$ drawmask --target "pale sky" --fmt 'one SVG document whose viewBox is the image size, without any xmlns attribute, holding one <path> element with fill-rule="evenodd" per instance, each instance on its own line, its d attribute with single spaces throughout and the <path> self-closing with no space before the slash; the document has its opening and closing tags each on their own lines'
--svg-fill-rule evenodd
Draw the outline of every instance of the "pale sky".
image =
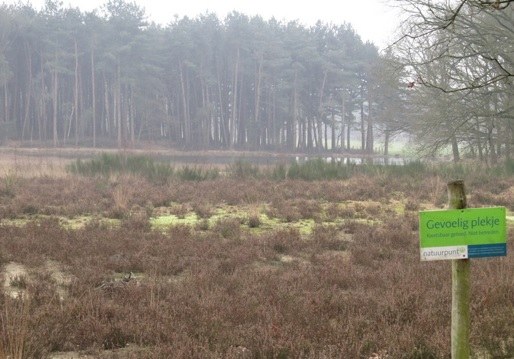
<svg viewBox="0 0 514 359">
<path fill-rule="evenodd" d="M 334 24 L 350 23 L 363 40 L 374 42 L 378 47 L 382 48 L 395 39 L 393 33 L 398 25 L 398 11 L 388 6 L 395 1 L 389 0 L 321 0 L 310 1 L 272 0 L 184 0 L 179 1 L 161 0 L 134 0 L 138 5 L 145 9 L 148 19 L 163 25 L 167 24 L 173 19 L 174 15 L 194 17 L 207 11 L 216 13 L 221 20 L 230 12 L 234 10 L 247 15 L 261 15 L 265 20 L 274 17 L 278 20 L 298 20 L 306 26 L 314 25 L 317 20 Z M 65 7 L 69 6 L 78 7 L 85 12 L 100 7 L 108 0 L 62 0 Z M 45 0 L 21 0 L 22 3 L 32 3 L 35 8 L 40 9 Z M 8 0 L 3 3 L 12 3 L 16 0 Z"/>
</svg>

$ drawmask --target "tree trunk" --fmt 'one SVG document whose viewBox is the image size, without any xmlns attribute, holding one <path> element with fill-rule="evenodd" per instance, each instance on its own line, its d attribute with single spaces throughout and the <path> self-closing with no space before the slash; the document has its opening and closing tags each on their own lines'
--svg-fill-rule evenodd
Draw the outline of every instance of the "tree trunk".
<svg viewBox="0 0 514 359">
<path fill-rule="evenodd" d="M 453 160 L 456 163 L 460 161 L 460 156 L 458 144 L 457 139 L 455 135 L 453 135 L 451 139 L 452 148 Z"/>
<path fill-rule="evenodd" d="M 53 131 L 53 146 L 57 148 L 58 142 L 57 119 L 58 111 L 57 113 L 58 101 L 58 78 L 57 69 L 54 69 L 53 74 L 53 123 L 52 121 L 53 127 L 52 125 Z M 55 59 L 57 62 L 57 56 L 56 54 Z"/>
<path fill-rule="evenodd" d="M 121 110 L 122 106 L 121 101 L 121 71 L 119 59 L 118 60 L 116 70 L 116 89 L 115 89 L 113 109 L 114 113 L 114 120 L 117 125 L 117 144 L 119 150 L 123 147 L 123 123 Z"/>
<path fill-rule="evenodd" d="M 324 93 L 327 79 L 328 75 L 328 70 L 324 70 L 324 73 L 322 83 L 320 90 L 319 99 L 318 111 L 317 122 L 317 140 L 316 147 L 320 149 L 321 151 L 323 148 L 323 136 L 322 127 L 324 115 L 324 102 L 323 104 L 324 97 Z"/>
<path fill-rule="evenodd" d="M 336 145 L 336 129 L 335 112 L 333 108 L 332 110 L 332 119 L 331 124 L 332 122 L 331 137 L 331 150 L 334 151 L 335 151 Z"/>
<path fill-rule="evenodd" d="M 93 148 L 96 148 L 96 88 L 95 90 L 96 84 L 95 68 L 94 53 L 94 49 L 92 46 L 91 55 L 91 92 L 92 100 L 91 98 L 92 104 L 92 126 L 93 144 Z"/>
<path fill-rule="evenodd" d="M 364 102 L 364 87 L 361 83 L 360 92 L 361 96 L 360 100 L 360 104 L 361 130 L 361 150 L 364 151 L 366 147 L 366 138 L 365 123 Z"/>
<path fill-rule="evenodd" d="M 298 92 L 297 88 L 298 80 L 298 72 L 295 68 L 293 87 L 292 111 L 291 122 L 289 126 L 290 131 L 288 133 L 287 147 L 291 150 L 295 150 L 295 131 L 294 131 L 296 124 L 298 121 Z"/>
<path fill-rule="evenodd" d="M 129 90 L 128 109 L 128 113 L 127 111 L 129 126 L 130 124 L 130 132 L 131 146 L 133 147 L 135 144 L 135 127 L 134 110 L 135 112 L 134 105 L 134 97 L 133 90 L 132 86 L 129 85 Z"/>
<path fill-rule="evenodd" d="M 104 82 L 104 105 L 105 117 L 105 121 L 102 121 L 102 124 L 103 130 L 100 131 L 107 136 L 110 132 L 111 124 L 111 120 L 114 116 L 111 116 L 111 111 L 109 97 L 109 89 L 107 81 L 104 74 L 103 78 Z M 115 121 L 113 120 L 112 120 L 113 123 Z"/>
<path fill-rule="evenodd" d="M 232 113 L 230 127 L 230 149 L 234 149 L 235 142 L 237 141 L 236 128 L 237 115 L 238 93 L 239 72 L 240 52 L 239 46 L 237 49 L 235 66 L 234 66 L 233 89 Z"/>
<path fill-rule="evenodd" d="M 371 93 L 371 92 L 368 88 L 368 112 L 367 123 L 366 144 L 366 149 L 368 154 L 373 154 L 374 150 L 373 126 L 372 106 Z"/>
<path fill-rule="evenodd" d="M 187 92 L 186 75 L 184 75 L 183 64 L 180 64 L 180 70 L 181 92 L 182 96 L 183 118 L 183 139 L 186 146 L 190 145 L 191 135 L 191 123 L 189 113 L 188 99 Z"/>
<path fill-rule="evenodd" d="M 254 123 L 255 127 L 253 130 L 256 132 L 254 136 L 258 136 L 258 133 L 261 131 L 257 132 L 256 129 L 260 128 L 259 124 L 260 118 L 260 110 L 261 94 L 261 90 L 264 56 L 261 52 L 259 59 L 258 69 L 256 75 L 255 101 L 254 110 Z M 258 137 L 253 144 L 254 149 L 258 149 L 258 144 L 259 142 Z"/>
<path fill-rule="evenodd" d="M 351 126 L 350 119 L 348 120 L 347 129 L 347 135 L 346 146 L 348 151 L 352 150 L 351 149 Z"/>
<path fill-rule="evenodd" d="M 495 147 L 495 145 L 493 137 L 493 133 L 494 127 L 491 125 L 488 129 L 488 139 L 487 137 L 490 153 L 491 164 L 496 164 L 497 162 L 497 155 Z"/>
<path fill-rule="evenodd" d="M 28 67 L 27 65 L 28 75 L 28 83 L 25 102 L 25 107 L 21 138 L 22 143 L 24 142 L 25 136 L 26 127 L 29 120 L 32 92 L 33 83 L 32 64 L 32 60 L 31 51 L 26 44 L 25 50 L 26 48 L 26 53 L 28 61 Z"/>
<path fill-rule="evenodd" d="M 390 131 L 387 127 L 385 132 L 384 147 L 384 155 L 387 156 L 389 155 L 389 149 L 390 135 Z"/>
<path fill-rule="evenodd" d="M 345 127 L 346 123 L 345 118 L 345 113 L 346 109 L 345 108 L 345 99 L 344 92 L 342 93 L 341 110 L 341 130 L 340 134 L 341 140 L 341 149 L 345 150 L 344 149 L 346 148 L 345 139 Z"/>
<path fill-rule="evenodd" d="M 75 76 L 74 99 L 74 107 L 75 137 L 75 146 L 78 146 L 79 138 L 79 125 L 78 120 L 79 122 L 79 69 L 78 46 L 76 38 L 74 42 L 75 68 Z"/>
<path fill-rule="evenodd" d="M 41 76 L 41 84 L 39 104 L 40 103 L 38 118 L 39 136 L 39 141 L 46 140 L 46 128 L 47 122 L 46 124 L 47 115 L 46 110 L 45 87 L 45 77 L 44 68 L 43 57 L 41 54 L 41 62 L 40 66 Z"/>
</svg>

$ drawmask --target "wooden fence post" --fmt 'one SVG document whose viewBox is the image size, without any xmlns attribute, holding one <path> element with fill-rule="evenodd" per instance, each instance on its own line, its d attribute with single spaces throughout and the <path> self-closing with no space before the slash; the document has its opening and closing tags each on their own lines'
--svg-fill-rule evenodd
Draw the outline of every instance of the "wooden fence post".
<svg viewBox="0 0 514 359">
<path fill-rule="evenodd" d="M 469 359 L 470 354 L 469 339 L 470 315 L 470 259 L 458 259 L 452 261 L 452 302 L 451 325 L 451 359 Z M 463 180 L 457 180 L 447 183 L 448 192 L 449 206 L 450 209 L 463 209 L 467 207 L 465 189 Z"/>
</svg>

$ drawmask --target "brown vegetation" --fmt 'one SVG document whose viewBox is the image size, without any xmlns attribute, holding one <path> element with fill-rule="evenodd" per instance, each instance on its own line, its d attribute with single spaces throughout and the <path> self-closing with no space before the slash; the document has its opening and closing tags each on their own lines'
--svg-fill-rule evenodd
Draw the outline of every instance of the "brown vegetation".
<svg viewBox="0 0 514 359">
<path fill-rule="evenodd" d="M 357 175 L 343 181 L 278 181 L 224 178 L 198 182 L 177 181 L 160 185 L 132 175 L 112 178 L 49 177 L 19 178 L 13 183 L 0 180 L 0 263 L 24 265 L 28 273 L 22 282 L 27 294 L 24 300 L 0 295 L 1 325 L 0 355 L 21 358 L 45 358 L 57 352 L 78 351 L 105 358 L 113 351 L 125 347 L 124 358 L 370 358 L 375 352 L 390 358 L 447 358 L 449 350 L 450 300 L 450 267 L 448 262 L 419 263 L 416 210 L 438 206 L 446 188 L 431 186 L 442 181 L 432 176 L 423 181 L 405 176 L 401 181 Z M 514 261 L 511 257 L 473 261 L 472 344 L 474 352 L 485 351 L 496 357 L 513 355 Z M 470 201 L 473 206 L 504 204 L 512 206 L 514 179 L 503 178 L 500 185 L 470 180 Z M 179 224 L 157 229 L 150 226 L 150 217 L 166 212 L 185 215 L 194 211 L 199 219 L 195 225 Z M 73 229 L 61 225 L 62 217 L 80 216 L 121 218 L 121 225 L 115 226 L 91 219 L 85 226 Z M 252 206 L 247 216 L 229 215 L 209 222 L 219 205 Z M 289 225 L 301 219 L 312 220 L 312 228 L 305 232 Z M 48 269 L 49 260 L 57 265 L 66 281 L 58 282 Z M 274 228 L 265 228 L 260 215 L 278 219 Z M 15 222 L 25 218 L 24 226 Z"/>
</svg>

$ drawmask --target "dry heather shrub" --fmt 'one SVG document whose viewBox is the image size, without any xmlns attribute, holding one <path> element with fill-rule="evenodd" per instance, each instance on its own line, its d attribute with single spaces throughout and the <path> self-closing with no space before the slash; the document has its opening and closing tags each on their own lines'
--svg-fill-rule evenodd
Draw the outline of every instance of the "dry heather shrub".
<svg viewBox="0 0 514 359">
<path fill-rule="evenodd" d="M 254 358 L 370 358 L 375 353 L 395 358 L 445 358 L 449 350 L 450 269 L 443 263 L 420 263 L 416 232 L 417 214 L 411 211 L 403 217 L 381 218 L 370 225 L 364 221 L 346 220 L 341 227 L 316 225 L 309 239 L 302 238 L 298 230 L 252 231 L 241 241 L 241 235 L 222 240 L 220 233 L 208 228 L 200 232 L 189 226 L 175 226 L 164 232 L 105 226 L 98 221 L 78 230 L 63 229 L 57 219 L 30 222 L 26 227 L 0 226 L 1 260 L 21 263 L 29 267 L 30 279 L 27 285 L 32 297 L 27 335 L 27 356 L 33 358 L 48 357 L 52 351 L 88 350 L 94 356 L 107 355 L 103 348 L 119 348 L 129 343 L 130 352 L 112 351 L 109 356 L 141 358 L 219 358 L 231 356 L 238 346 L 246 347 Z M 509 335 L 514 330 L 510 314 L 514 309 L 513 256 L 474 263 L 474 280 L 472 349 L 488 349 L 492 357 L 507 357 L 512 351 Z M 275 182 L 268 190 L 252 182 L 269 202 L 291 206 L 316 200 L 335 203 L 358 200 L 354 189 L 362 185 L 355 181 L 349 186 L 343 181 L 309 183 L 300 181 Z M 220 179 L 209 183 L 177 184 L 177 194 L 171 186 L 165 190 L 186 199 L 185 207 L 195 203 L 212 204 L 223 197 L 216 190 L 232 182 Z M 72 190 L 71 198 L 84 201 L 81 205 L 94 213 L 113 208 L 112 191 L 118 185 L 96 182 L 100 193 L 83 194 Z M 53 280 L 46 274 L 34 275 L 49 259 L 59 262 L 74 279 L 67 287 L 67 300 L 59 301 Z M 27 191 L 20 207 L 33 204 L 38 210 L 46 208 L 45 197 L 57 208 L 56 213 L 69 211 L 72 207 L 61 198 L 52 202 L 50 187 L 56 181 L 49 181 L 31 202 Z M 137 279 L 110 291 L 99 289 L 103 282 L 137 270 Z M 141 186 L 130 198 L 128 208 L 142 210 L 146 205 L 145 192 L 155 190 Z M 393 184 L 411 192 L 414 202 L 425 184 Z M 348 239 L 346 252 L 338 250 L 340 229 Z M 250 197 L 235 192 L 230 199 L 241 204 Z M 509 233 L 508 251 L 514 250 L 514 233 Z M 5 297 L 0 297 L 0 307 L 5 308 Z M 240 219 L 234 219 L 234 227 L 240 227 Z M 241 180 L 237 190 L 249 183 Z M 108 203 L 94 204 L 97 199 L 104 200 Z M 13 209 L 12 202 L 1 203 Z"/>
<path fill-rule="evenodd" d="M 408 199 L 404 207 L 405 211 L 419 211 L 420 208 L 419 203 L 411 199 Z"/>
<path fill-rule="evenodd" d="M 281 229 L 266 235 L 263 241 L 267 247 L 273 249 L 274 252 L 280 254 L 287 254 L 291 253 L 295 249 L 303 248 L 305 244 L 301 237 L 299 230 L 295 228 L 287 228 L 285 229 Z"/>
<path fill-rule="evenodd" d="M 176 241 L 184 240 L 188 240 L 193 238 L 193 232 L 191 226 L 183 224 L 178 224 L 176 225 L 170 226 L 168 230 L 167 231 L 167 236 L 173 240 Z"/>
<path fill-rule="evenodd" d="M 200 231 L 205 231 L 209 230 L 210 226 L 210 224 L 209 219 L 205 218 L 203 219 L 201 219 L 196 223 L 195 228 L 196 229 Z"/>
<path fill-rule="evenodd" d="M 363 175 L 359 175 L 353 177 L 348 180 L 348 187 L 352 192 L 352 200 L 359 200 L 363 201 L 368 200 L 379 200 L 387 197 L 389 189 L 386 189 L 386 187 L 379 184 L 370 176 Z"/>
<path fill-rule="evenodd" d="M 316 224 L 313 228 L 310 238 L 315 244 L 318 249 L 325 250 L 337 250 L 335 251 L 345 250 L 347 246 L 347 242 L 343 241 L 341 237 L 340 229 L 333 225 L 322 225 Z"/>
<path fill-rule="evenodd" d="M 419 227 L 419 218 L 417 213 L 405 213 L 403 217 L 403 224 L 405 225 L 413 231 L 418 231 Z"/>
<path fill-rule="evenodd" d="M 113 190 L 112 195 L 113 199 L 114 207 L 117 211 L 124 212 L 128 210 L 128 207 L 130 202 L 130 198 L 132 190 L 130 186 L 124 185 L 117 185 Z"/>
<path fill-rule="evenodd" d="M 73 215 L 81 213 L 97 205 L 101 200 L 101 195 L 93 192 L 94 187 L 92 183 L 88 183 L 83 181 L 75 181 L 65 178 L 56 179 L 56 178 L 45 177 L 20 182 L 17 186 L 16 195 L 8 201 L 9 205 L 13 207 L 17 213 L 23 211 L 29 214 L 37 213 L 41 213 L 61 215 Z"/>
<path fill-rule="evenodd" d="M 370 226 L 366 223 L 365 223 L 355 220 L 351 220 L 351 219 L 343 222 L 341 226 L 344 233 L 349 234 L 354 234 L 362 230 L 365 230 Z"/>
<path fill-rule="evenodd" d="M 121 226 L 129 230 L 137 232 L 144 231 L 148 231 L 152 228 L 149 220 L 150 218 L 146 209 L 141 207 L 135 204 L 131 209 L 128 215 L 126 215 L 121 224 Z"/>
<path fill-rule="evenodd" d="M 339 218 L 341 217 L 340 214 L 341 212 L 338 203 L 329 203 L 325 210 L 325 214 L 327 221 L 334 221 Z"/>
<path fill-rule="evenodd" d="M 229 239 L 233 240 L 236 239 L 240 239 L 241 235 L 241 220 L 237 218 L 222 218 L 217 220 L 212 229 L 214 233 L 216 233 L 225 239 Z"/>
<path fill-rule="evenodd" d="M 378 203 L 372 203 L 374 202 L 367 204 L 365 207 L 365 211 L 368 215 L 369 216 L 373 218 L 379 217 L 379 216 L 382 212 L 382 205 Z"/>
<path fill-rule="evenodd" d="M 373 240 L 380 241 L 384 246 L 396 249 L 412 247 L 413 245 L 417 243 L 417 238 L 409 224 L 405 222 L 404 217 L 399 217 L 397 218 L 391 219 L 376 228 L 372 235 Z"/>
<path fill-rule="evenodd" d="M 339 215 L 341 218 L 348 219 L 358 218 L 356 211 L 354 207 L 349 205 L 345 205 L 344 207 L 340 208 L 340 212 Z"/>
<path fill-rule="evenodd" d="M 300 215 L 300 218 L 305 219 L 318 219 L 322 216 L 323 212 L 322 208 L 319 201 L 313 200 L 307 200 L 299 199 L 301 200 L 293 201 L 293 205 L 297 208 Z"/>
<path fill-rule="evenodd" d="M 207 219 L 211 217 L 214 213 L 214 209 L 213 206 L 207 203 L 193 203 L 193 211 L 197 214 L 198 218 L 203 219 Z"/>
<path fill-rule="evenodd" d="M 253 213 L 248 216 L 247 223 L 249 228 L 258 228 L 261 224 L 261 219 L 259 213 Z"/>
<path fill-rule="evenodd" d="M 508 190 L 499 194 L 493 194 L 480 190 L 473 191 L 471 195 L 471 201 L 473 204 L 476 202 L 478 206 L 504 206 L 511 210 L 514 209 L 514 191 Z"/>
<path fill-rule="evenodd" d="M 375 268 L 379 265 L 380 261 L 394 259 L 397 251 L 404 250 L 415 250 L 416 237 L 409 225 L 403 223 L 403 219 L 397 218 L 379 225 L 369 226 L 361 226 L 356 229 L 353 236 L 353 241 L 351 245 L 351 257 L 353 262 L 360 265 Z"/>
<path fill-rule="evenodd" d="M 289 202 L 284 201 L 280 201 L 272 204 L 267 210 L 268 217 L 273 218 L 277 218 L 287 223 L 295 222 L 301 219 L 302 216 L 298 208 Z"/>
<path fill-rule="evenodd" d="M 178 204 L 180 205 L 176 205 L 172 206 L 169 210 L 169 213 L 175 215 L 179 218 L 185 218 L 187 214 L 191 211 L 190 206 L 189 206 L 185 204 Z"/>
</svg>

